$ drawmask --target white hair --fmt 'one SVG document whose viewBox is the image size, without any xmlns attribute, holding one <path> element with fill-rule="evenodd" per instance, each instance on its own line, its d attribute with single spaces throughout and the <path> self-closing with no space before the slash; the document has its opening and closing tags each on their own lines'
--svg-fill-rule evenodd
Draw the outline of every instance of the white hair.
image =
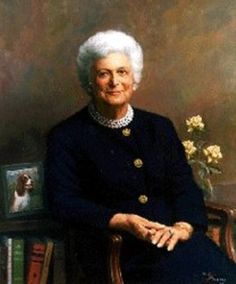
<svg viewBox="0 0 236 284">
<path fill-rule="evenodd" d="M 89 38 L 80 46 L 77 58 L 78 72 L 79 77 L 81 85 L 89 94 L 90 73 L 93 62 L 97 59 L 105 57 L 109 54 L 115 52 L 125 54 L 130 60 L 133 73 L 134 77 L 134 88 L 136 89 L 141 80 L 142 75 L 143 63 L 143 54 L 142 49 L 138 42 L 132 37 L 120 31 L 108 30 L 109 31 L 99 32 Z"/>
</svg>

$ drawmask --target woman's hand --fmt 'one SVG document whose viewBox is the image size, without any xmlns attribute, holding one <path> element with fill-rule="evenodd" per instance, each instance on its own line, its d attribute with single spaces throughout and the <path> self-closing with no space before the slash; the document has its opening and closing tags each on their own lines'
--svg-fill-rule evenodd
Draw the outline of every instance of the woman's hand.
<svg viewBox="0 0 236 284">
<path fill-rule="evenodd" d="M 152 242 L 153 236 L 155 236 L 159 230 L 161 230 L 166 227 L 165 225 L 155 222 L 150 221 L 140 216 L 133 214 L 123 214 L 119 213 L 114 215 L 111 219 L 109 223 L 109 227 L 115 229 L 117 229 L 126 231 L 130 233 L 139 239 L 144 240 L 151 242 Z"/>
<path fill-rule="evenodd" d="M 178 222 L 171 226 L 167 226 L 164 228 L 158 231 L 157 230 L 154 236 L 153 234 L 152 240 L 152 244 L 156 245 L 159 248 L 166 246 L 168 251 L 172 251 L 176 245 L 179 241 L 184 241 L 188 240 L 191 236 L 193 231 L 193 229 L 191 225 L 185 222 Z"/>
<path fill-rule="evenodd" d="M 159 248 L 163 247 L 167 247 L 168 252 L 169 251 L 173 250 L 176 245 L 179 241 L 185 241 L 189 239 L 192 235 L 193 229 L 191 225 L 185 222 L 178 222 L 171 226 L 167 226 L 157 222 L 153 222 L 146 219 L 140 216 L 133 214 L 125 214 L 119 213 L 114 215 L 111 219 L 109 223 L 109 227 L 114 229 L 123 230 L 128 232 L 135 236 L 139 239 L 144 240 L 150 242 L 155 245 Z"/>
</svg>

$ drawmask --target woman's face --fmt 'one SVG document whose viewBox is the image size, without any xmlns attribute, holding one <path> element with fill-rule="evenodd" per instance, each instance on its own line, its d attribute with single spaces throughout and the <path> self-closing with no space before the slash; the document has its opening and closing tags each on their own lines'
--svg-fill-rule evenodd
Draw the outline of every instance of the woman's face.
<svg viewBox="0 0 236 284">
<path fill-rule="evenodd" d="M 96 103 L 100 104 L 104 104 L 112 106 L 118 106 L 127 105 L 132 97 L 133 91 L 134 80 L 133 79 L 133 74 L 129 58 L 125 54 L 119 53 L 112 53 L 107 56 L 96 61 L 95 62 L 92 68 L 92 80 L 93 92 L 92 96 Z"/>
</svg>

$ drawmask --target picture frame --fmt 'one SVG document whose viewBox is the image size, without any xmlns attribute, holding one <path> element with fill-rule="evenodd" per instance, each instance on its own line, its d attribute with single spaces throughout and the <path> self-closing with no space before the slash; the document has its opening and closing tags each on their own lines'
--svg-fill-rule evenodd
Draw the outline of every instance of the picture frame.
<svg viewBox="0 0 236 284">
<path fill-rule="evenodd" d="M 39 214 L 39 215 L 45 211 L 44 192 L 43 170 L 43 166 L 41 162 L 34 162 L 30 163 L 21 163 L 17 164 L 5 165 L 1 167 L 2 189 L 3 194 L 4 212 L 5 218 L 11 218 L 30 217 Z"/>
</svg>

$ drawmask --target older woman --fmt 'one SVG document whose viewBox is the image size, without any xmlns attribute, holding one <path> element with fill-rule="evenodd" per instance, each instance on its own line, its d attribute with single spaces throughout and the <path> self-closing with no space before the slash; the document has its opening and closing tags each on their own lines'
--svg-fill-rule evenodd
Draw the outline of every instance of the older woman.
<svg viewBox="0 0 236 284">
<path fill-rule="evenodd" d="M 193 180 L 191 169 L 187 163 L 182 145 L 171 122 L 165 117 L 133 108 L 129 103 L 140 82 L 143 65 L 142 49 L 135 39 L 121 31 L 107 31 L 98 33 L 91 37 L 80 47 L 77 60 L 79 76 L 82 86 L 91 98 L 90 104 L 54 128 L 49 135 L 46 169 L 46 181 L 50 205 L 55 215 L 61 221 L 78 228 L 80 262 L 90 277 L 90 283 L 106 283 L 104 275 L 106 245 L 103 237 L 109 229 L 119 230 L 124 236 L 124 246 L 121 257 L 121 261 L 125 283 L 203 283 L 208 278 L 217 283 L 236 283 L 236 266 L 222 254 L 219 249 L 203 234 L 207 227 L 206 215 L 201 191 Z"/>
</svg>

